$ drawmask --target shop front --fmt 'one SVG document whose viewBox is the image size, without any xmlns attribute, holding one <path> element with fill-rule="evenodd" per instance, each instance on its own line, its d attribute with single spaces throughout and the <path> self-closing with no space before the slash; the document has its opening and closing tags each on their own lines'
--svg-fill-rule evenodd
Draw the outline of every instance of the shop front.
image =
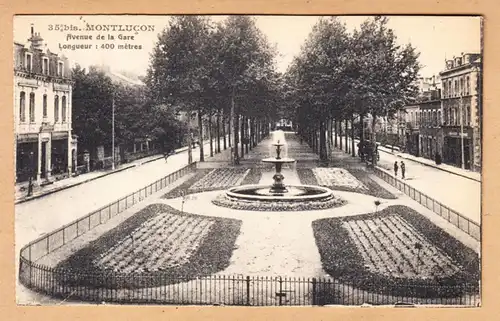
<svg viewBox="0 0 500 321">
<path fill-rule="evenodd" d="M 458 167 L 462 167 L 462 138 L 460 134 L 460 127 L 456 128 L 452 128 L 444 129 L 443 160 L 444 163 Z M 473 151 L 472 128 L 464 128 L 463 135 L 463 154 L 465 169 L 471 169 L 471 165 L 473 164 Z"/>
</svg>

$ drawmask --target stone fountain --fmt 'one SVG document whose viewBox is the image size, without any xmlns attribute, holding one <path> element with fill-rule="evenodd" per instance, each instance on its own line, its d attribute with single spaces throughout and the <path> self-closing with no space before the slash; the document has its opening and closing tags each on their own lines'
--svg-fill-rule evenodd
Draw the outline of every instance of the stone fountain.
<svg viewBox="0 0 500 321">
<path fill-rule="evenodd" d="M 219 206 L 228 207 L 233 209 L 263 211 L 299 211 L 325 209 L 343 205 L 346 202 L 338 197 L 334 196 L 333 191 L 325 187 L 308 185 L 297 185 L 285 186 L 284 181 L 285 178 L 282 172 L 282 168 L 284 164 L 295 163 L 295 159 L 286 157 L 281 157 L 282 147 L 285 145 L 278 140 L 272 146 L 276 147 L 276 157 L 262 159 L 262 163 L 267 163 L 274 164 L 275 170 L 273 177 L 273 183 L 270 185 L 245 185 L 233 187 L 229 189 L 223 194 L 214 199 L 213 203 Z"/>
<path fill-rule="evenodd" d="M 269 191 L 270 195 L 282 195 L 288 191 L 283 182 L 284 178 L 283 174 L 281 172 L 283 164 L 293 163 L 296 161 L 291 158 L 280 158 L 281 151 L 281 147 L 285 145 L 281 143 L 279 139 L 278 142 L 271 145 L 276 147 L 276 154 L 277 154 L 275 158 L 267 158 L 262 160 L 262 162 L 267 163 L 271 163 L 275 165 L 275 170 L 276 172 L 273 177 L 274 182 L 271 187 Z"/>
</svg>

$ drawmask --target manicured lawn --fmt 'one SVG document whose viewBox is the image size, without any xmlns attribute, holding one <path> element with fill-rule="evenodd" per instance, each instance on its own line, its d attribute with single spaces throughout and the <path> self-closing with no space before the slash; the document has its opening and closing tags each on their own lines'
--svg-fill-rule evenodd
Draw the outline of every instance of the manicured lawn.
<svg viewBox="0 0 500 321">
<path fill-rule="evenodd" d="M 178 282 L 177 277 L 186 280 L 215 273 L 227 268 L 242 221 L 231 219 L 219 218 L 183 213 L 167 205 L 161 204 L 152 204 L 75 253 L 56 267 L 77 275 L 73 280 L 62 280 L 74 285 L 81 284 L 118 288 L 149 287 Z M 83 276 L 88 272 L 98 277 L 88 278 Z"/>
<path fill-rule="evenodd" d="M 479 283 L 480 268 L 478 255 L 414 210 L 404 206 L 391 206 L 379 212 L 350 217 L 321 219 L 312 223 L 315 237 L 325 271 L 342 282 L 347 282 L 367 291 L 396 295 L 423 297 L 457 296 L 461 294 L 459 288 L 452 286 L 467 284 L 475 286 Z M 408 294 L 410 287 L 413 292 Z"/>
</svg>

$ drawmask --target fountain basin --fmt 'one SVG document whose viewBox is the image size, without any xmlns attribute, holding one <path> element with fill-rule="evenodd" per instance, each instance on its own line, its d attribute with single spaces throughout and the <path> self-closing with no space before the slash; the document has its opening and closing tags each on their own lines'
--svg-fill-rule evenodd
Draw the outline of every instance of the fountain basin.
<svg viewBox="0 0 500 321">
<path fill-rule="evenodd" d="M 284 193 L 270 193 L 268 185 L 244 185 L 231 188 L 212 201 L 216 205 L 238 210 L 269 211 L 301 211 L 325 209 L 341 206 L 345 204 L 344 200 L 334 195 L 332 190 L 324 187 L 307 185 L 293 186 L 287 186 L 287 191 Z"/>
<path fill-rule="evenodd" d="M 290 158 L 286 158 L 287 157 L 283 158 L 267 158 L 260 160 L 265 163 L 269 163 L 278 164 L 278 163 L 283 164 L 289 163 L 293 163 L 297 160 Z"/>
</svg>

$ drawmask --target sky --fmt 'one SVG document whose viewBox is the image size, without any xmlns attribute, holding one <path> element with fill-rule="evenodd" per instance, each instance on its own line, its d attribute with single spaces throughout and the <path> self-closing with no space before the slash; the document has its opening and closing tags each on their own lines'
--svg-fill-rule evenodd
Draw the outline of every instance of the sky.
<svg viewBox="0 0 500 321">
<path fill-rule="evenodd" d="M 75 16 L 14 16 L 14 41 L 26 43 L 30 35 L 30 24 L 34 25 L 35 32 L 40 34 L 52 52 L 63 53 L 73 64 L 77 63 L 85 67 L 96 64 L 106 64 L 116 71 L 126 71 L 145 76 L 149 61 L 150 54 L 157 40 L 157 36 L 168 24 L 170 16 L 137 16 L 131 15 L 109 16 Z M 411 43 L 420 53 L 421 75 L 427 77 L 437 74 L 444 69 L 445 58 L 451 58 L 465 52 L 480 52 L 480 17 L 422 16 L 389 16 L 389 27 L 393 29 L 399 44 Z M 255 16 L 257 25 L 267 37 L 271 43 L 276 44 L 279 54 L 277 58 L 277 70 L 284 72 L 294 56 L 298 54 L 303 43 L 319 18 L 318 16 Z M 152 25 L 155 31 L 121 32 L 85 31 L 86 24 Z M 338 16 L 344 22 L 350 32 L 358 28 L 368 16 Z M 56 31 L 57 25 L 73 26 L 83 31 Z M 92 49 L 67 49 L 64 45 L 90 44 Z M 118 45 L 127 43 L 141 45 L 141 49 L 118 49 Z M 96 40 L 99 34 L 115 36 L 115 40 Z M 91 35 L 93 40 L 69 39 L 77 35 Z M 135 36 L 133 40 L 117 40 L 119 34 L 127 36 Z M 216 16 L 212 19 L 217 21 L 224 20 L 223 16 Z M 109 44 L 114 44 L 114 49 L 110 48 Z"/>
</svg>

